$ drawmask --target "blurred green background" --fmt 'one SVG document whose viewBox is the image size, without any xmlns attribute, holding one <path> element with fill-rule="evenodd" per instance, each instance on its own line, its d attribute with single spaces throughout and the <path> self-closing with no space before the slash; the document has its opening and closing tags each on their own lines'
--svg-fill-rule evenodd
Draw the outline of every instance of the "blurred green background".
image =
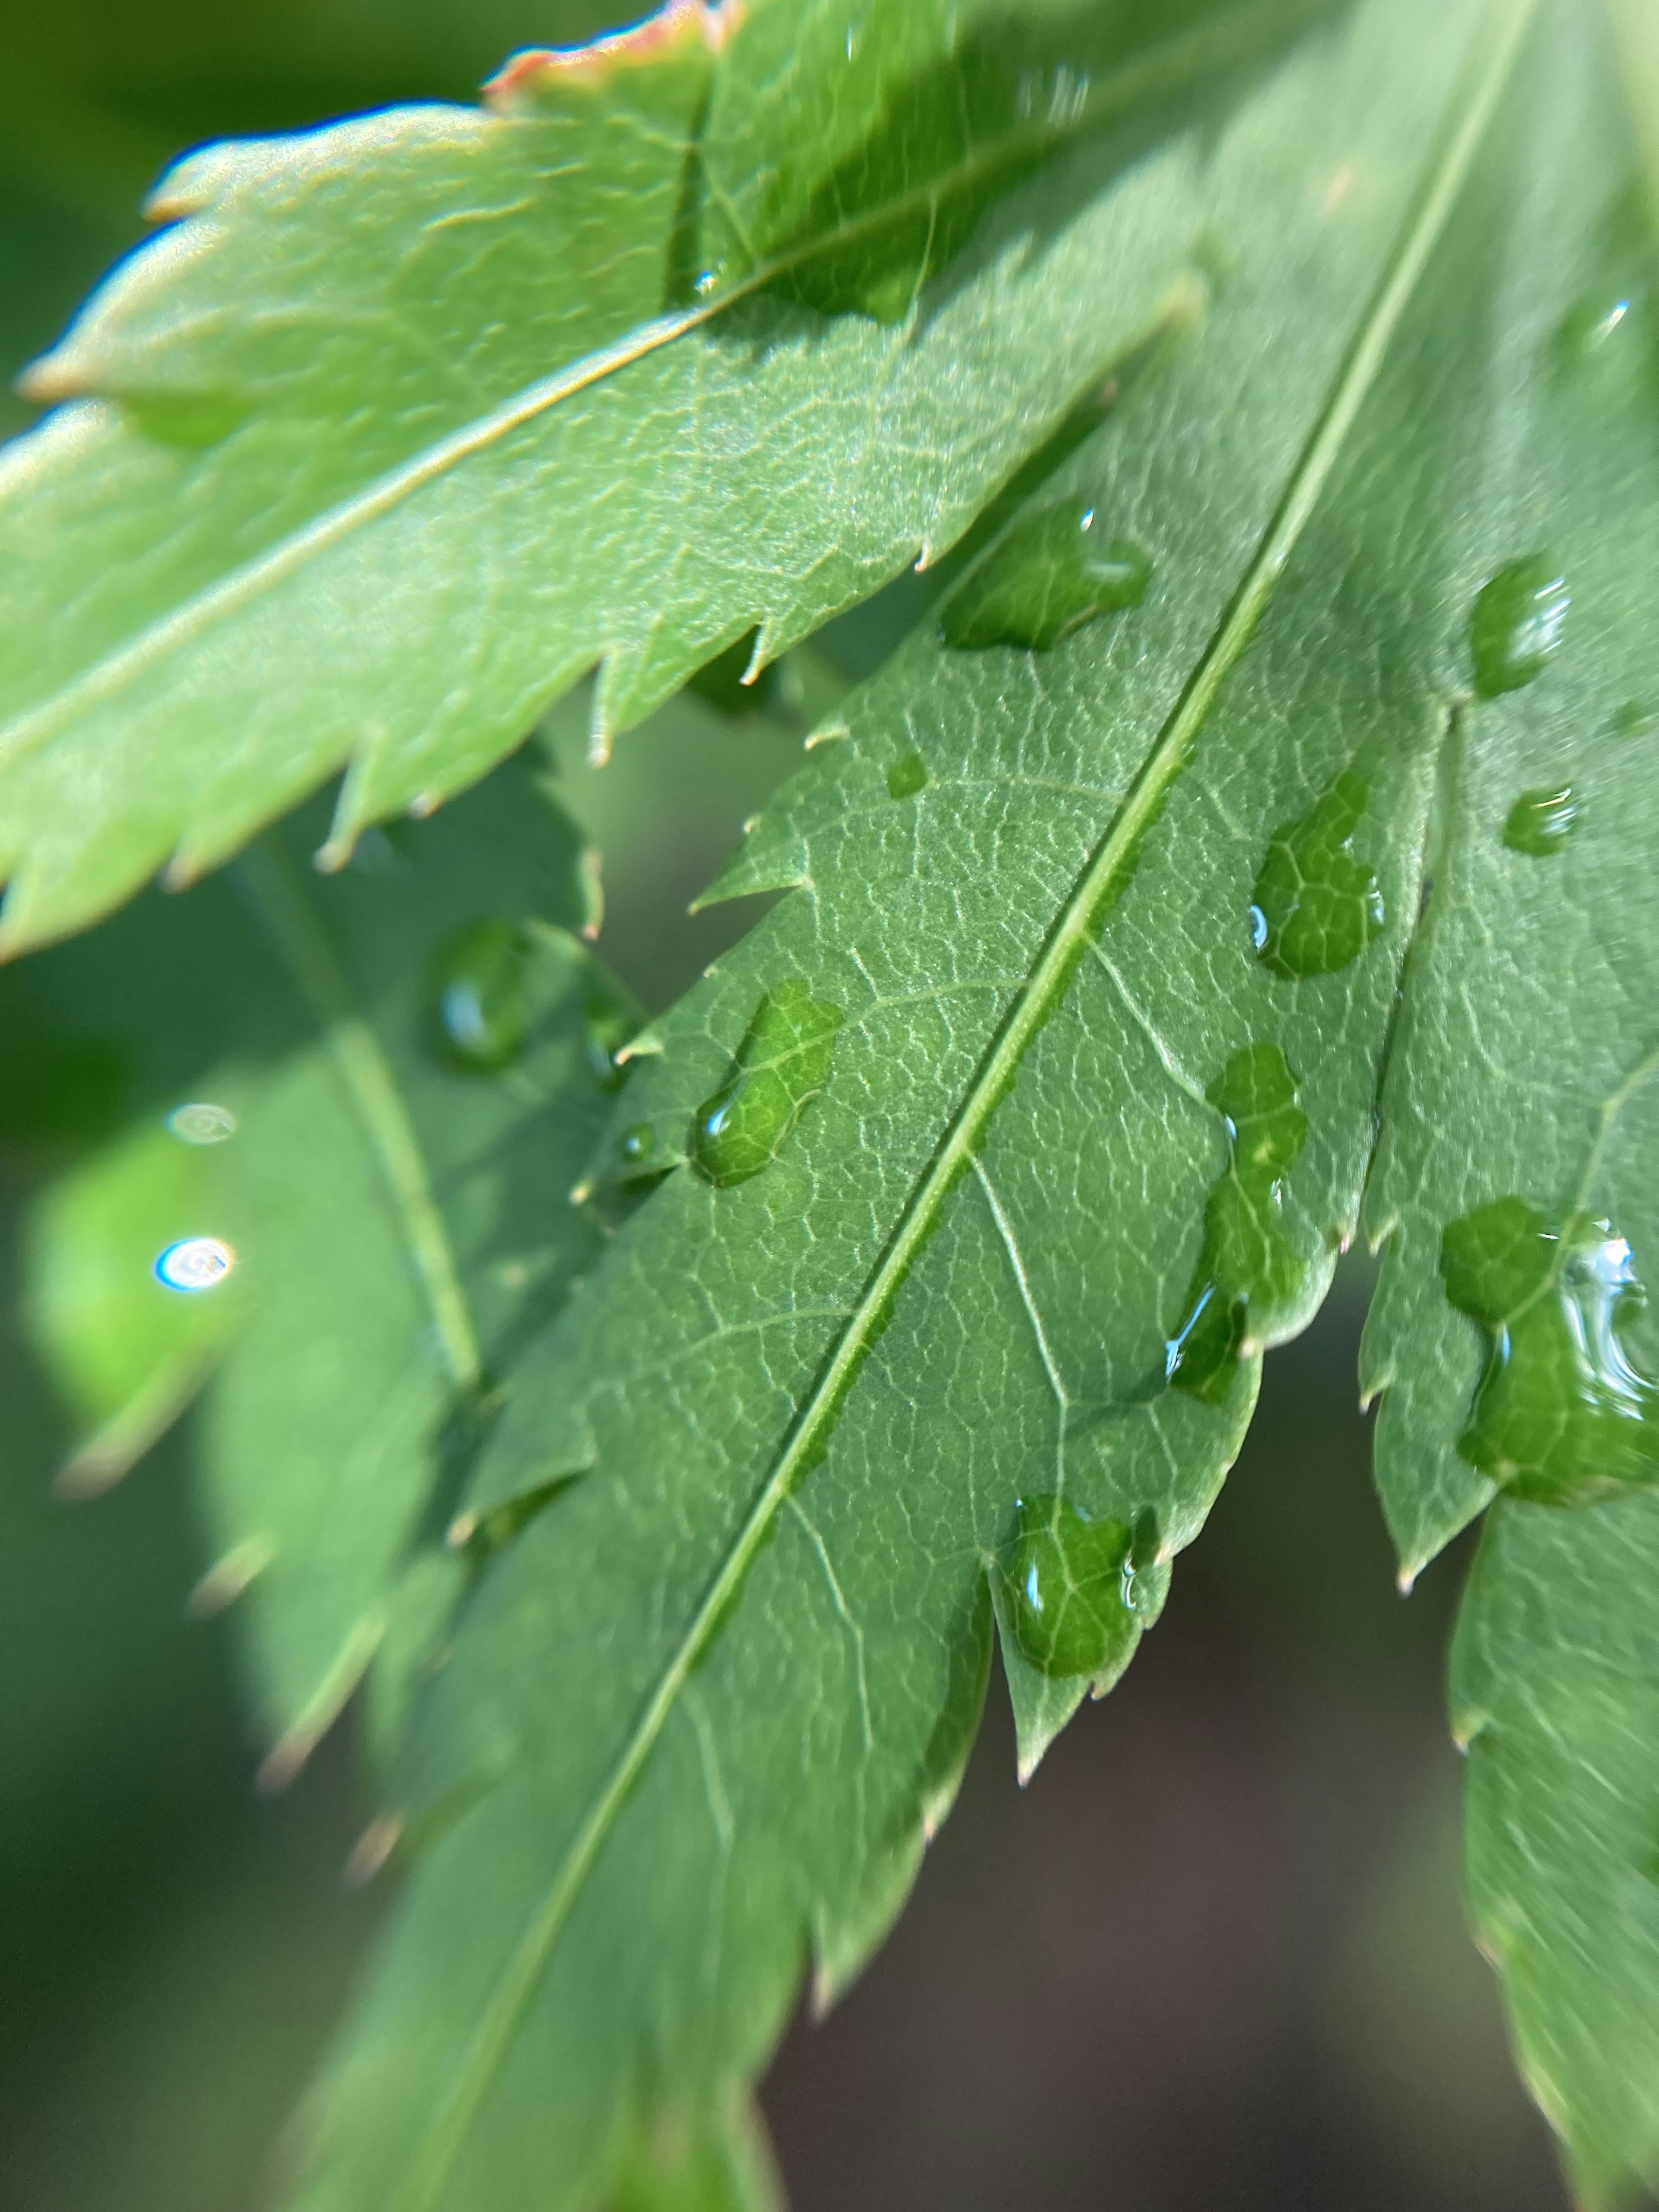
<svg viewBox="0 0 1659 2212">
<path fill-rule="evenodd" d="M 1540 2212 L 1563 2203 L 1547 2136 L 1510 2072 L 1494 1985 L 1463 1932 L 1458 1900 L 1457 1769 L 1441 1714 L 1442 1657 L 1462 1560 L 1436 1567 L 1407 1605 L 1395 1595 L 1352 1383 L 1364 1272 L 1357 1265 L 1308 1339 L 1270 1360 L 1261 1419 L 1203 1544 L 1182 1564 L 1165 1622 L 1121 1690 L 1081 1717 L 1022 1794 L 1000 1683 L 960 1805 L 890 1947 L 827 2026 L 795 2030 L 766 2095 L 798 2212 L 1134 2207 L 1136 2212 L 1243 2212 L 1294 2205 Z M 62 1424 L 9 1320 L 0 1335 L 0 2201 L 28 2212 L 252 2212 L 281 2128 L 386 1899 L 345 1886 L 342 1867 L 368 1814 L 347 1721 L 285 1797 L 259 1800 L 238 1705 L 235 1620 L 187 1622 L 183 1600 L 207 1562 L 191 1510 L 188 1420 L 108 1498 L 76 1508 L 48 1495 Z M 608 17 L 592 0 L 289 0 L 231 10 L 198 0 L 63 0 L 53 9 L 0 5 L 0 364 L 10 374 L 51 341 L 96 275 L 140 235 L 137 201 L 170 155 L 206 137 L 294 126 L 397 98 L 465 97 L 514 46 L 582 37 Z M 567 800 L 605 853 L 605 953 L 651 1007 L 681 991 L 750 914 L 684 915 L 765 794 L 799 757 L 801 697 L 738 722 L 683 702 L 628 738 L 604 772 L 583 765 L 580 702 L 555 718 Z M 913 581 L 834 629 L 793 676 L 811 696 L 871 666 L 917 602 Z M 0 1194 L 14 1216 L 28 1164 L 0 1154 Z M 29 411 L 6 392 L 0 435 L 24 428 Z"/>
</svg>

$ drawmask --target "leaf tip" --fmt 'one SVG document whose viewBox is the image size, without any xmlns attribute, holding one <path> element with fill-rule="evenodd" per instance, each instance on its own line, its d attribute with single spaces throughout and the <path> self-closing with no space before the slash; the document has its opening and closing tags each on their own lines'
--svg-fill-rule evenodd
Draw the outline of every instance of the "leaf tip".
<svg viewBox="0 0 1659 2212">
<path fill-rule="evenodd" d="M 406 1824 L 404 1814 L 390 1811 L 379 1815 L 368 1825 L 349 1854 L 343 1870 L 343 1881 L 349 1888 L 356 1889 L 366 1887 L 385 1869 L 404 1833 Z"/>
<path fill-rule="evenodd" d="M 225 1610 L 240 1597 L 276 1555 L 276 1543 L 267 1534 L 260 1534 L 244 1540 L 226 1554 L 202 1576 L 187 1596 L 185 1611 L 189 1618 L 198 1620 L 209 1619 Z"/>
</svg>

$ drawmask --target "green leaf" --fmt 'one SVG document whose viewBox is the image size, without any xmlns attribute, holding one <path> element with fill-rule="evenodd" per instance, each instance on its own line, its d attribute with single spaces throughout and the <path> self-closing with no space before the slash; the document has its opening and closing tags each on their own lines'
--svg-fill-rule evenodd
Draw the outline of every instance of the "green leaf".
<svg viewBox="0 0 1659 2212">
<path fill-rule="evenodd" d="M 236 875 L 171 902 L 152 897 L 90 939 L 25 963 L 7 994 L 13 1030 L 97 1042 L 117 1057 L 125 1100 L 118 1128 L 50 1182 L 33 1213 L 27 1304 L 33 1338 L 86 1431 L 64 1486 L 86 1495 L 117 1479 L 217 1362 L 198 1431 L 203 1514 L 218 1558 L 197 1594 L 198 1608 L 227 1604 L 249 1588 L 248 1644 L 272 1783 L 291 1774 L 379 1650 L 388 1702 L 455 1589 L 463 1561 L 443 1547 L 447 1509 L 493 1410 L 501 1370 L 596 1254 L 601 1231 L 566 1200 L 615 1085 L 605 1054 L 637 1018 L 569 930 L 585 897 L 574 836 L 520 760 L 443 818 L 366 843 L 350 871 L 320 882 L 296 864 L 313 822 L 256 847 Z M 227 1272 L 202 1282 L 161 1255 L 216 1252 Z M 495 1024 L 479 1050 L 480 1006 Z"/>
<path fill-rule="evenodd" d="M 482 1581 L 419 1718 L 405 1802 L 432 1838 L 366 1997 L 310 2107 L 303 2211 L 479 2212 L 516 2198 L 557 2207 L 598 2201 L 659 2105 L 719 2095 L 765 2063 L 803 1978 L 828 2004 L 881 1938 L 954 1791 L 977 1717 L 998 1620 L 1027 1772 L 1083 1696 L 1109 1686 L 1158 1614 L 1171 1559 L 1196 1535 L 1249 1419 L 1262 1348 L 1304 1324 L 1358 1221 L 1382 1073 L 1425 957 L 1414 950 L 1431 821 L 1468 734 L 1468 623 L 1482 585 L 1510 557 L 1526 448 L 1511 436 L 1508 380 L 1555 374 L 1540 301 L 1570 306 L 1586 195 L 1615 191 L 1623 156 L 1603 46 L 1578 7 L 1419 7 L 1388 0 L 1306 41 L 1214 137 L 1216 290 L 1206 313 L 1034 493 L 957 588 L 1048 649 L 985 642 L 945 605 L 828 729 L 716 890 L 793 893 L 650 1035 L 594 1177 L 654 1187 L 530 1364 L 474 1479 L 477 1510 L 561 1488 Z M 740 1094 L 783 1006 L 822 1010 L 829 1064 L 771 1100 L 786 1132 L 758 1170 L 724 1188 L 690 1170 L 712 1115 Z M 1145 595 L 1068 629 L 1060 512 L 1138 549 L 1151 567 Z M 1042 1633 L 1049 1586 L 1080 1614 Z"/>
<path fill-rule="evenodd" d="M 1490 1515 L 1457 1630 L 1450 1680 L 1455 1725 L 1468 1752 L 1467 1876 L 1472 1910 L 1484 1949 L 1503 1976 L 1521 2067 L 1531 2092 L 1565 2142 L 1578 2202 L 1595 2209 L 1629 2202 L 1634 2179 L 1652 2189 L 1659 2177 L 1659 2015 L 1654 1985 L 1659 1954 L 1659 1651 L 1651 1595 L 1659 1566 L 1659 1502 L 1650 1497 L 1567 1512 L 1500 1501 Z"/>
<path fill-rule="evenodd" d="M 1306 0 L 1099 7 L 1050 0 L 1013 21 L 987 0 L 861 8 L 757 0 L 741 14 L 680 0 L 633 37 L 571 57 L 521 57 L 496 81 L 492 112 L 433 106 L 191 155 L 163 182 L 154 210 L 173 227 L 118 271 L 29 383 L 35 397 L 67 402 L 0 467 L 0 868 L 12 881 L 0 941 L 13 951 L 81 927 L 167 864 L 174 883 L 193 879 L 343 764 L 349 766 L 325 850 L 337 865 L 367 823 L 434 803 L 478 777 L 556 696 L 597 662 L 596 734 L 603 743 L 750 629 L 762 663 L 913 562 L 940 553 L 1125 347 L 1200 295 L 1202 227 L 1217 203 L 1199 134 Z"/>
</svg>

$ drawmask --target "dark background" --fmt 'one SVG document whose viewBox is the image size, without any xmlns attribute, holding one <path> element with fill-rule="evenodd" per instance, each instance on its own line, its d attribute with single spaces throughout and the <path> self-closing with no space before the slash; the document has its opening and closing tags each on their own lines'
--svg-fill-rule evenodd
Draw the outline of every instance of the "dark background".
<svg viewBox="0 0 1659 2212">
<path fill-rule="evenodd" d="M 1269 1360 L 1258 1425 L 1202 1543 L 1181 1562 L 1166 1617 L 1121 1689 L 1078 1719 L 1022 1794 L 1000 1679 L 960 1802 L 886 1951 L 827 2025 L 795 2029 L 765 2095 L 797 2210 L 1255 2212 L 1255 2207 L 1549 2212 L 1563 2202 L 1546 2132 L 1510 2072 L 1494 1985 L 1464 1933 L 1458 1897 L 1457 1760 L 1444 1738 L 1440 1675 L 1462 1559 L 1441 1563 L 1402 1602 L 1369 1486 L 1368 1441 L 1352 1382 L 1365 1279 L 1356 1266 L 1309 1337 Z M 341 1868 L 367 1814 L 348 1721 L 285 1798 L 258 1800 L 238 1705 L 234 1621 L 187 1623 L 183 1598 L 207 1562 L 191 1510 L 189 1421 L 109 1497 L 75 1508 L 47 1495 L 62 1431 L 9 1319 L 0 1342 L 0 2200 L 21 2212 L 240 2212 L 260 2203 L 263 2166 L 386 1899 L 345 1887 Z M 98 271 L 137 237 L 136 202 L 170 152 L 207 136 L 295 125 L 398 97 L 465 97 L 512 46 L 582 35 L 607 11 L 557 0 L 289 0 L 239 10 L 195 0 L 72 0 L 48 9 L 0 0 L 0 366 L 8 374 L 51 340 Z M 626 739 L 602 777 L 580 767 L 574 715 L 560 718 L 569 803 L 605 847 L 611 909 L 601 947 L 653 1006 L 682 989 L 735 927 L 732 915 L 684 916 L 761 798 L 798 757 L 799 732 L 683 711 Z M 853 674 L 876 652 L 892 605 L 837 627 L 825 651 Z M 3 398 L 0 434 L 25 427 L 28 410 Z"/>
</svg>

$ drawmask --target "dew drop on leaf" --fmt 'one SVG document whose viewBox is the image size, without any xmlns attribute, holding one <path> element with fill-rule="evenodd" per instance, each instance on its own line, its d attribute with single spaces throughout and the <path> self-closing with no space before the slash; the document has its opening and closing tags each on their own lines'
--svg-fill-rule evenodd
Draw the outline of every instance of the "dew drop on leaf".
<svg viewBox="0 0 1659 2212">
<path fill-rule="evenodd" d="M 229 1109 L 210 1102 L 196 1101 L 182 1103 L 166 1116 L 166 1127 L 183 1142 L 197 1146 L 217 1145 L 234 1135 L 238 1126 L 236 1116 Z"/>
<path fill-rule="evenodd" d="M 1503 843 L 1513 851 L 1536 858 L 1548 856 L 1561 850 L 1577 827 L 1581 811 L 1572 785 L 1565 784 L 1553 789 L 1525 792 L 1516 799 L 1508 813 L 1503 834 Z"/>
<path fill-rule="evenodd" d="M 1553 343 L 1553 360 L 1559 370 L 1569 375 L 1595 358 L 1610 339 L 1630 327 L 1633 301 L 1631 294 L 1615 285 L 1585 293 L 1571 307 L 1557 327 Z"/>
<path fill-rule="evenodd" d="M 198 1237 L 178 1241 L 167 1246 L 158 1256 L 153 1268 L 157 1280 L 172 1290 L 198 1294 L 214 1288 L 229 1274 L 236 1261 L 233 1249 L 222 1240 L 210 1237 Z"/>
<path fill-rule="evenodd" d="M 1449 1303 L 1486 1330 L 1489 1356 L 1458 1450 L 1463 1459 L 1517 1498 L 1552 1505 L 1577 1505 L 1659 1480 L 1659 1386 L 1632 1366 L 1621 1335 L 1646 1304 L 1627 1243 L 1607 1224 L 1577 1212 L 1550 1216 L 1511 1194 L 1476 1208 L 1447 1227 L 1443 1235 L 1439 1267 Z"/>
<path fill-rule="evenodd" d="M 1565 580 L 1555 563 L 1541 553 L 1505 565 L 1488 580 L 1475 600 L 1471 623 L 1471 647 L 1476 691 L 1488 699 L 1523 687 L 1535 679 L 1561 648 L 1570 597 Z"/>
<path fill-rule="evenodd" d="M 451 1065 L 471 1073 L 495 1073 L 507 1067 L 523 1049 L 527 1024 L 528 941 L 518 924 L 501 920 L 483 920 L 465 926 L 447 939 L 434 959 L 428 979 L 429 1012 L 438 1054 Z"/>
<path fill-rule="evenodd" d="M 749 1179 L 776 1157 L 807 1103 L 822 1089 L 829 1073 L 834 1038 L 842 1019 L 838 1009 L 813 999 L 805 981 L 791 978 L 763 997 L 747 1030 L 727 1078 L 693 1115 L 687 1150 L 696 1173 L 718 1188 L 727 1188 Z"/>
<path fill-rule="evenodd" d="M 1047 1676 L 1070 1677 L 1096 1674 L 1124 1657 L 1140 1629 L 1133 1599 L 1135 1575 L 1130 1530 L 1116 1519 L 1090 1519 L 1063 1496 L 1044 1495 L 1019 1502 L 1018 1532 L 999 1569 L 1004 1579 L 1006 1614 L 1021 1656 Z"/>
<path fill-rule="evenodd" d="M 1249 916 L 1253 944 L 1261 963 L 1280 977 L 1297 980 L 1340 969 L 1357 957 L 1383 927 L 1386 916 L 1382 895 L 1374 872 L 1352 851 L 1352 840 L 1366 805 L 1368 786 L 1354 769 L 1341 774 L 1304 817 L 1274 830 L 1255 886 Z"/>
<path fill-rule="evenodd" d="M 920 751 L 912 751 L 892 764 L 886 772 L 886 784 L 890 797 L 896 800 L 902 800 L 913 797 L 927 787 L 930 777 Z"/>
<path fill-rule="evenodd" d="M 1103 614 L 1133 608 L 1143 600 L 1153 574 L 1151 558 L 1129 539 L 1107 537 L 1091 503 L 1074 497 L 1039 511 L 1016 523 L 1001 542 L 944 605 L 940 619 L 945 643 L 958 649 L 980 649 L 1002 644 L 1047 651 L 1071 631 Z"/>
<path fill-rule="evenodd" d="M 613 998 L 593 993 L 583 1003 L 583 1032 L 588 1065 L 603 1089 L 610 1092 L 618 1090 L 627 1077 L 627 1066 L 618 1065 L 616 1055 L 638 1025 L 629 1010 Z"/>
<path fill-rule="evenodd" d="M 1298 1103 L 1296 1079 L 1279 1045 L 1261 1041 L 1235 1052 L 1206 1095 L 1225 1121 L 1231 1148 L 1230 1164 L 1209 1193 L 1205 1209 L 1203 1243 L 1178 1328 L 1165 1346 L 1165 1374 L 1170 1386 L 1212 1405 L 1225 1401 L 1250 1322 L 1284 1304 L 1300 1287 L 1307 1267 L 1282 1224 L 1283 1179 L 1302 1152 L 1309 1126 Z"/>
<path fill-rule="evenodd" d="M 650 1159 L 657 1149 L 654 1127 L 649 1123 L 637 1123 L 625 1129 L 618 1140 L 618 1151 L 623 1163 L 629 1167 L 639 1166 Z"/>
</svg>

